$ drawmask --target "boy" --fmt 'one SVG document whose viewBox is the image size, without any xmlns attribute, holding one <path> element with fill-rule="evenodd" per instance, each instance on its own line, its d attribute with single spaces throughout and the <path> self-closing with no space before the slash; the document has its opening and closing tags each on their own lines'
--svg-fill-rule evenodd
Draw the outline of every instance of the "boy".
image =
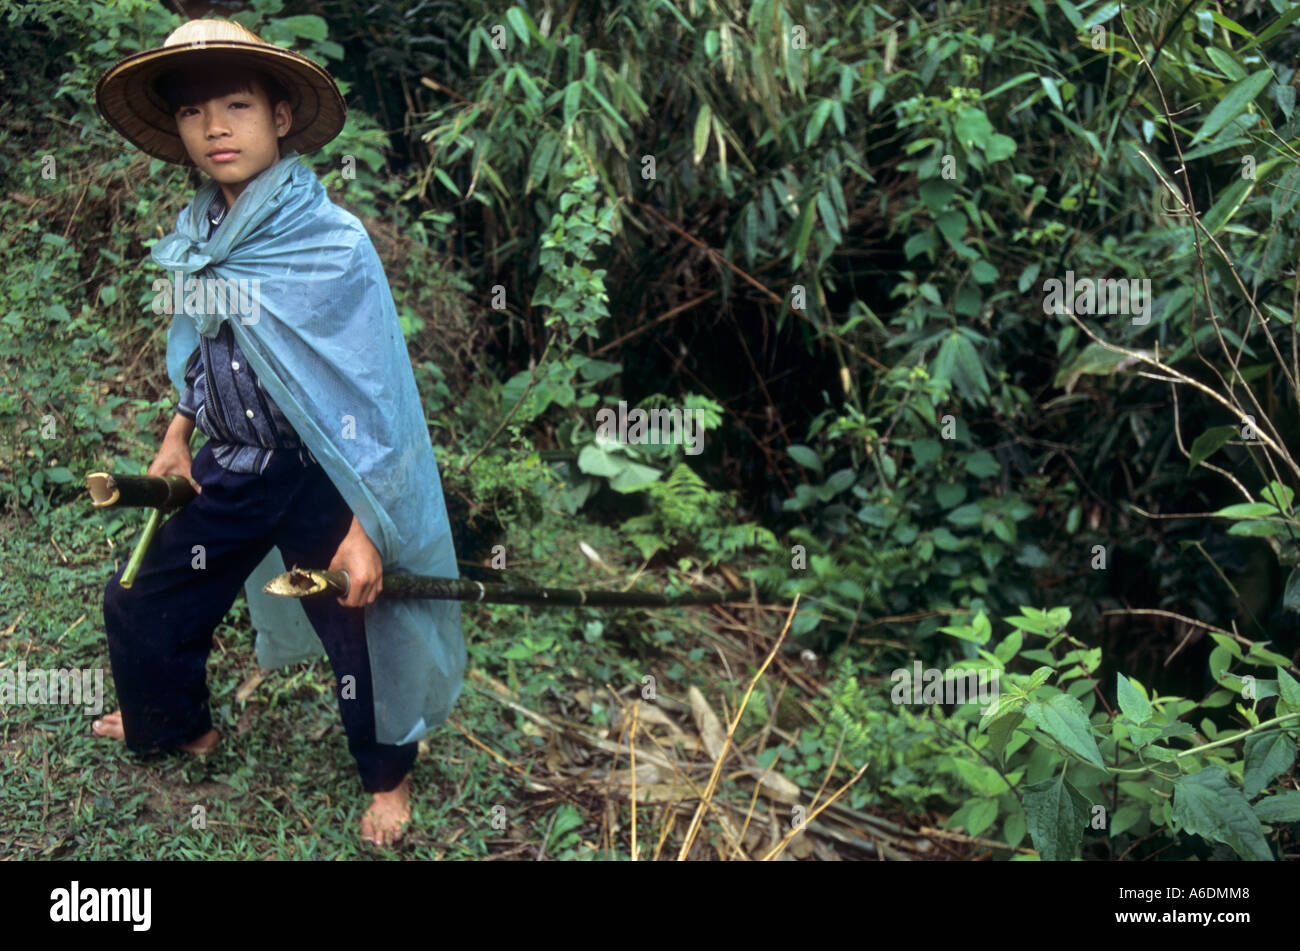
<svg viewBox="0 0 1300 951">
<path fill-rule="evenodd" d="M 200 170 L 209 177 L 179 217 L 176 230 L 155 244 L 151 257 L 169 273 L 154 307 L 173 313 L 167 348 L 168 375 L 181 393 L 180 406 L 148 474 L 189 477 L 199 495 L 161 526 L 129 591 L 119 586 L 120 570 L 104 589 L 105 626 L 120 710 L 91 725 L 97 735 L 121 739 L 135 752 L 174 748 L 201 755 L 215 747 L 204 671 L 213 631 L 245 584 L 261 665 L 274 668 L 325 652 L 339 682 L 338 702 L 353 757 L 372 802 L 361 823 L 362 838 L 382 846 L 396 841 L 410 817 L 409 778 L 419 739 L 444 721 L 459 694 L 465 661 L 459 602 L 379 599 L 385 570 L 458 577 L 440 480 L 405 343 L 383 269 L 361 222 L 334 204 L 298 155 L 321 147 L 342 130 L 346 108 L 332 76 L 307 58 L 271 45 L 231 21 L 192 20 L 171 33 L 162 47 L 129 56 L 104 74 L 95 93 L 105 120 L 149 155 Z M 347 570 L 351 583 L 346 597 L 331 601 L 272 598 L 260 586 L 290 563 Z M 189 440 L 196 424 L 210 438 L 190 464 Z"/>
</svg>

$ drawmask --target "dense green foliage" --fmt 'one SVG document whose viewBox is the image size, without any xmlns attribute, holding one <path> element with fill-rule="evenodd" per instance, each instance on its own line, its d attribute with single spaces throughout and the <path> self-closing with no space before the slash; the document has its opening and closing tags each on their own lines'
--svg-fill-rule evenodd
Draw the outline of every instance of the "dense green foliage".
<svg viewBox="0 0 1300 951">
<path fill-rule="evenodd" d="M 1296 112 L 1298 3 L 1252 2 L 1230 17 L 1212 2 L 956 3 L 641 2 L 513 5 L 255 0 L 239 18 L 262 34 L 331 65 L 356 103 L 343 136 L 308 159 L 343 203 L 398 235 L 387 261 L 452 502 L 466 527 L 577 578 L 585 564 L 555 557 L 561 527 L 576 518 L 631 570 L 648 562 L 671 584 L 720 564 L 804 605 L 791 636 L 831 661 L 794 749 L 764 753 L 809 792 L 834 758 L 840 783 L 868 761 L 867 777 L 847 795 L 852 807 L 946 815 L 947 828 L 1047 857 L 1280 857 L 1295 849 L 1300 797 L 1293 791 L 1300 704 L 1298 465 L 1287 448 L 1299 438 L 1300 115 Z M 152 292 L 142 260 L 186 199 L 186 174 L 125 149 L 93 113 L 93 78 L 118 57 L 156 43 L 181 20 L 154 2 L 0 4 L 14 41 L 0 59 L 6 89 L 0 145 L 5 273 L 0 283 L 0 487 L 10 511 L 48 520 L 75 500 L 81 471 L 148 460 L 173 403 L 161 369 L 160 329 L 139 320 Z M 590 619 L 579 639 L 541 619 L 503 651 L 480 650 L 473 663 L 536 696 L 570 676 L 635 678 L 633 658 L 584 652 L 616 626 Z M 619 404 L 700 410 L 706 449 L 614 443 L 596 432 L 595 411 Z M 891 670 L 932 667 L 1001 672 L 997 703 L 905 703 L 892 696 Z M 670 649 L 684 634 L 658 622 L 622 643 L 631 652 Z M 1099 307 L 1072 292 L 1085 281 L 1120 280 L 1134 293 Z M 670 669 L 673 682 L 707 682 L 706 651 L 695 647 Z"/>
</svg>

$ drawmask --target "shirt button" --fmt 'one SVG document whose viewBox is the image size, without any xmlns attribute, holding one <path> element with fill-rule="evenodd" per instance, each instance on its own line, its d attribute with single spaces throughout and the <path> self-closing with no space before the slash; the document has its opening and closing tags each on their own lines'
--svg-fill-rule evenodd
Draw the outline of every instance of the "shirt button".
<svg viewBox="0 0 1300 951">
<path fill-rule="evenodd" d="M 240 365 L 238 361 L 232 361 L 231 366 L 233 370 L 237 371 L 240 369 Z"/>
<path fill-rule="evenodd" d="M 254 417 L 254 413 L 251 409 L 247 409 L 246 414 L 247 418 L 251 419 Z"/>
</svg>

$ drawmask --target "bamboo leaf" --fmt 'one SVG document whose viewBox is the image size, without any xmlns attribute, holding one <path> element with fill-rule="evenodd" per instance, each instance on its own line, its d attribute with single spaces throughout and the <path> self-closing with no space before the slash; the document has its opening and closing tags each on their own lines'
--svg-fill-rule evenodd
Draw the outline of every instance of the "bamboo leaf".
<svg viewBox="0 0 1300 951">
<path fill-rule="evenodd" d="M 576 80 L 568 84 L 564 95 L 563 120 L 566 127 L 571 125 L 578 112 L 580 106 L 582 89 L 581 82 Z"/>
<path fill-rule="evenodd" d="M 810 147 L 818 138 L 831 111 L 832 101 L 824 98 L 815 109 L 806 130 L 804 140 L 805 149 Z"/>
<path fill-rule="evenodd" d="M 1218 104 L 1211 112 L 1189 145 L 1193 145 L 1212 136 L 1243 112 L 1272 79 L 1273 75 L 1271 69 L 1263 69 L 1232 85 Z"/>
<path fill-rule="evenodd" d="M 708 137 L 712 115 L 711 107 L 707 103 L 703 103 L 697 115 L 694 130 L 694 145 L 693 164 L 699 165 L 707 149 Z"/>
<path fill-rule="evenodd" d="M 1049 77 L 1040 76 L 1040 82 L 1049 98 L 1058 110 L 1063 110 L 1063 104 L 1056 80 Z"/>
<path fill-rule="evenodd" d="M 524 12 L 518 6 L 510 6 L 505 13 L 507 21 L 516 35 L 526 47 L 530 45 L 531 39 Z"/>
<path fill-rule="evenodd" d="M 794 249 L 794 254 L 791 264 L 792 269 L 797 269 L 802 262 L 812 229 L 813 218 L 816 205 L 815 201 L 810 198 L 805 200 L 799 223 L 799 228 Z"/>
<path fill-rule="evenodd" d="M 1189 472 L 1212 455 L 1238 433 L 1235 426 L 1220 426 L 1209 429 L 1196 438 L 1192 445 L 1189 456 Z"/>
<path fill-rule="evenodd" d="M 1254 186 L 1254 181 L 1250 179 L 1239 179 L 1226 189 L 1212 207 L 1203 217 L 1202 224 L 1211 235 L 1215 235 L 1230 222 L 1249 196 Z"/>
<path fill-rule="evenodd" d="M 1265 29 L 1256 37 L 1242 47 L 1243 53 L 1258 45 L 1269 42 L 1276 34 L 1300 17 L 1300 4 L 1289 9 L 1278 18 L 1275 22 Z"/>
</svg>

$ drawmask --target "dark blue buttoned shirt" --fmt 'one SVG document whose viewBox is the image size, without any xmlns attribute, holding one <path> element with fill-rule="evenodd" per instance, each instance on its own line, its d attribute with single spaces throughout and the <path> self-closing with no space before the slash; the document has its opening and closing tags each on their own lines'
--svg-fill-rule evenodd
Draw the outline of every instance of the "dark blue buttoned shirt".
<svg viewBox="0 0 1300 951">
<path fill-rule="evenodd" d="M 199 337 L 199 346 L 189 358 L 185 371 L 186 388 L 178 404 L 178 412 L 191 420 L 211 441 L 215 460 L 228 471 L 263 474 L 275 450 L 296 451 L 303 465 L 317 462 L 257 377 L 234 338 L 228 320 L 223 322 L 216 338 Z M 227 208 L 219 191 L 208 209 L 210 232 L 222 221 Z"/>
</svg>

